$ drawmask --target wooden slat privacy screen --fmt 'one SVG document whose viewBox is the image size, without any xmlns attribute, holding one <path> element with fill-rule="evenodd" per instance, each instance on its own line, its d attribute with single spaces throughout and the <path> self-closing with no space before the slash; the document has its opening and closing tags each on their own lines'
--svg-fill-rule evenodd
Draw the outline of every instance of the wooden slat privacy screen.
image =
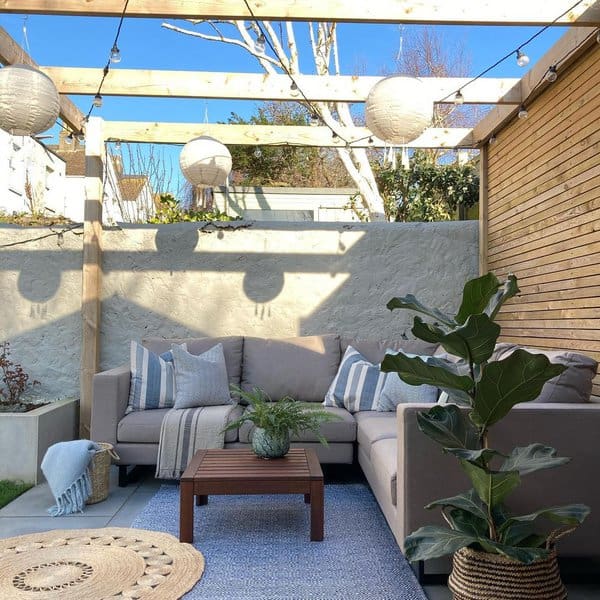
<svg viewBox="0 0 600 600">
<path fill-rule="evenodd" d="M 503 328 L 502 340 L 540 348 L 563 348 L 587 354 L 600 361 L 600 47 L 596 44 L 527 107 L 530 116 L 526 119 L 515 119 L 497 134 L 497 143 L 487 147 L 487 268 L 500 276 L 511 272 L 518 276 L 521 295 L 505 306 L 498 319 Z M 593 387 L 594 400 L 600 401 L 600 375 Z"/>
</svg>

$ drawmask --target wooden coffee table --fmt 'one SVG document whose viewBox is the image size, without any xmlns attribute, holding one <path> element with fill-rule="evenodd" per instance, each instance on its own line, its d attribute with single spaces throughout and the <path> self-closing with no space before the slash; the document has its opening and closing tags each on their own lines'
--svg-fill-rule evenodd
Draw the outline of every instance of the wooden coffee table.
<svg viewBox="0 0 600 600">
<path fill-rule="evenodd" d="M 311 520 L 310 537 L 311 541 L 322 541 L 324 533 L 324 494 L 323 475 L 317 455 L 313 449 L 294 448 L 283 458 L 267 460 L 259 458 L 249 449 L 217 449 L 201 450 L 196 453 L 181 478 L 180 489 L 180 533 L 179 538 L 181 542 L 192 543 L 193 537 L 194 495 L 198 506 L 207 504 L 209 495 L 253 494 L 304 494 L 304 500 L 311 506 Z"/>
</svg>

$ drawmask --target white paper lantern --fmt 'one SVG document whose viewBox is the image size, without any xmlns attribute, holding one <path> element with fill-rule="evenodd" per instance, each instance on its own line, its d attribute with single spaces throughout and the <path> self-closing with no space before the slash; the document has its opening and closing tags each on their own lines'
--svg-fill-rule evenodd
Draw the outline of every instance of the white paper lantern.
<svg viewBox="0 0 600 600">
<path fill-rule="evenodd" d="M 393 76 L 381 79 L 371 90 L 367 98 L 365 107 L 366 125 L 377 137 L 391 144 L 405 144 L 417 138 L 431 124 L 433 109 L 433 102 L 427 91 L 425 84 L 418 78 L 403 76 Z"/>
<path fill-rule="evenodd" d="M 232 157 L 227 147 L 217 140 L 208 136 L 201 136 L 186 143 L 181 152 L 179 161 L 181 169 L 186 179 L 194 185 L 209 186 L 225 185 L 232 166 Z"/>
<path fill-rule="evenodd" d="M 35 135 L 45 131 L 52 127 L 58 118 L 60 105 L 58 92 L 52 80 L 39 70 L 27 65 L 12 65 L 0 69 L 0 127 L 12 135 Z"/>
</svg>

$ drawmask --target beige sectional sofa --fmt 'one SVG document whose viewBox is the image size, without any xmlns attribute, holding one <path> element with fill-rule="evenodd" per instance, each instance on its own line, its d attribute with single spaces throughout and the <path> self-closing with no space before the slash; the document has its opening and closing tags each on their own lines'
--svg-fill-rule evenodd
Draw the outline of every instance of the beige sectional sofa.
<svg viewBox="0 0 600 600">
<path fill-rule="evenodd" d="M 399 404 L 397 412 L 362 411 L 352 414 L 341 408 L 327 407 L 341 418 L 323 425 L 322 432 L 330 444 L 323 447 L 310 432 L 292 440 L 292 444 L 315 448 L 322 463 L 359 463 L 400 546 L 407 534 L 425 524 L 441 521 L 438 513 L 426 511 L 423 506 L 434 499 L 450 496 L 468 488 L 467 479 L 453 459 L 419 431 L 416 425 L 416 414 L 431 404 Z M 585 524 L 561 543 L 560 552 L 563 556 L 600 557 L 600 454 L 597 441 L 600 430 L 600 404 L 582 403 L 561 404 L 554 393 L 552 404 L 528 404 L 517 406 L 493 432 L 492 444 L 502 450 L 538 441 L 556 447 L 561 455 L 574 457 L 570 464 L 560 468 L 530 475 L 514 498 L 514 508 L 525 513 L 543 506 L 581 501 L 591 506 L 593 512 Z M 230 382 L 243 388 L 261 387 L 273 398 L 289 395 L 301 401 L 321 402 L 337 372 L 341 359 L 349 343 L 371 362 L 379 363 L 388 348 L 420 354 L 433 354 L 436 347 L 416 340 L 364 341 L 327 334 L 278 340 L 239 336 L 177 340 L 150 338 L 142 343 L 155 353 L 165 352 L 174 343 L 186 342 L 189 353 L 200 354 L 218 342 L 222 342 Z M 129 365 L 95 375 L 91 428 L 92 440 L 114 443 L 123 472 L 127 465 L 151 465 L 156 463 L 160 425 L 167 408 L 126 413 L 129 391 Z M 252 430 L 248 425 L 227 433 L 225 447 L 249 446 Z M 577 391 L 575 396 L 589 399 L 590 388 Z M 234 419 L 244 409 L 240 405 L 233 414 Z M 598 367 L 591 359 L 586 369 Z"/>
</svg>

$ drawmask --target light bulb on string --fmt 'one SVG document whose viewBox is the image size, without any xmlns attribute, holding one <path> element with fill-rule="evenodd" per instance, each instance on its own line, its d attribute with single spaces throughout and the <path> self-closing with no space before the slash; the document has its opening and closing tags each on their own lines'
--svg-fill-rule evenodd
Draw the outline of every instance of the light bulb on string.
<svg viewBox="0 0 600 600">
<path fill-rule="evenodd" d="M 255 158 L 260 158 L 262 157 L 262 153 L 261 149 L 257 147 L 254 151 L 253 154 Z"/>
<path fill-rule="evenodd" d="M 94 98 L 93 102 L 93 106 L 96 108 L 101 108 L 103 103 L 103 99 L 101 95 L 102 94 L 97 93 Z"/>
<path fill-rule="evenodd" d="M 120 62 L 121 60 L 121 54 L 119 49 L 116 43 L 115 43 L 111 49 L 110 56 L 110 62 L 115 64 Z"/>
<path fill-rule="evenodd" d="M 266 45 L 266 39 L 263 33 L 261 32 L 257 37 L 255 41 L 254 46 L 255 52 L 259 54 L 263 54 L 265 53 Z"/>
<path fill-rule="evenodd" d="M 519 108 L 518 114 L 518 118 L 523 120 L 528 118 L 528 112 L 524 105 L 522 103 Z"/>
<path fill-rule="evenodd" d="M 544 80 L 547 82 L 552 83 L 556 81 L 558 77 L 557 71 L 555 65 L 551 65 L 546 72 L 544 76 Z"/>
<path fill-rule="evenodd" d="M 115 150 L 119 151 L 121 148 L 121 141 L 117 140 L 115 143 Z"/>
<path fill-rule="evenodd" d="M 65 138 L 65 143 L 69 145 L 71 145 L 73 142 L 74 137 L 72 132 L 70 132 Z"/>
<path fill-rule="evenodd" d="M 492 135 L 489 139 L 489 144 L 492 145 L 496 144 L 497 140 L 496 136 L 493 133 Z"/>
<path fill-rule="evenodd" d="M 296 97 L 300 94 L 298 86 L 295 81 L 292 81 L 290 87 L 291 96 Z"/>
<path fill-rule="evenodd" d="M 528 65 L 530 61 L 529 57 L 519 49 L 516 52 L 516 61 L 518 66 L 520 67 L 524 67 Z"/>
<path fill-rule="evenodd" d="M 455 105 L 462 105 L 464 102 L 464 97 L 461 91 L 459 90 L 458 90 L 455 95 L 453 101 Z"/>
<path fill-rule="evenodd" d="M 316 112 L 312 112 L 310 115 L 309 121 L 311 126 L 318 126 L 320 122 L 320 120 L 319 116 Z"/>
</svg>

